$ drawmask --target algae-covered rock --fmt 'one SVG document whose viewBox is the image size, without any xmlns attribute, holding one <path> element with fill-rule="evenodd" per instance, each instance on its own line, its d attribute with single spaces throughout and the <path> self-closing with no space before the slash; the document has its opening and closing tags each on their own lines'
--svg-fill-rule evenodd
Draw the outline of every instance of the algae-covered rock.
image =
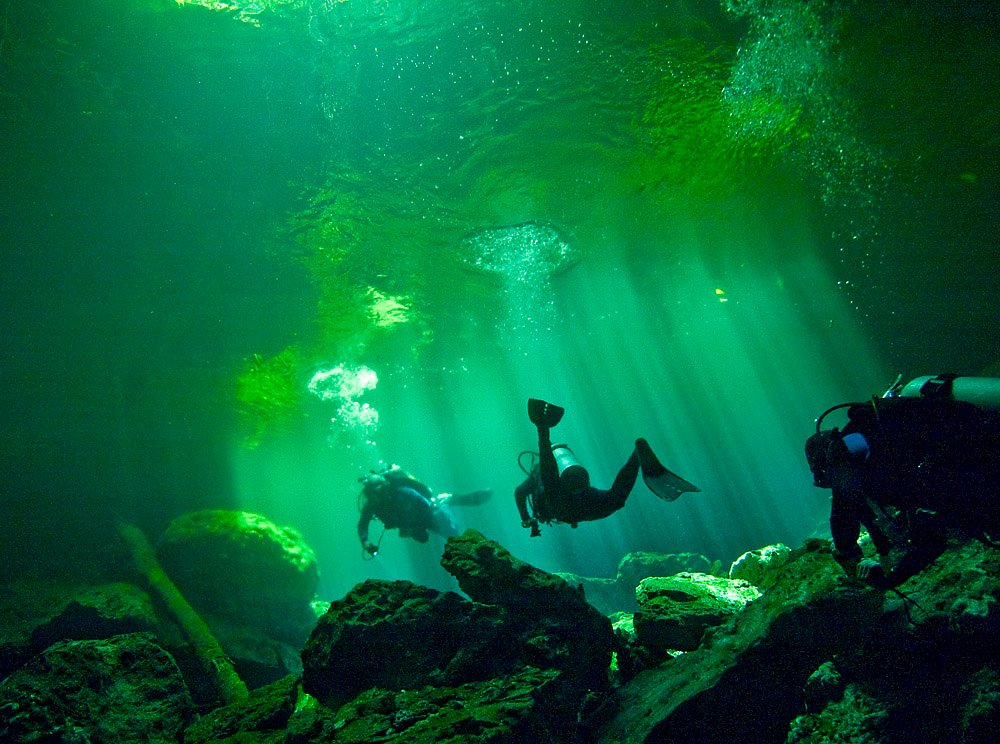
<svg viewBox="0 0 1000 744">
<path fill-rule="evenodd" d="M 91 585 L 71 585 L 33 580 L 25 580 L 2 586 L 0 594 L 0 680 L 19 667 L 31 657 L 57 641 L 68 640 L 100 639 L 126 633 L 155 630 L 157 622 L 150 597 L 136 585 L 120 582 Z"/>
<path fill-rule="evenodd" d="M 68 641 L 52 645 L 0 684 L 0 741 L 16 744 L 30 742 L 114 742 L 124 744 L 174 744 L 194 715 L 194 704 L 173 658 L 145 634 L 127 634 L 102 640 Z"/>
<path fill-rule="evenodd" d="M 503 614 L 499 608 L 470 602 L 453 592 L 443 592 L 404 581 L 369 580 L 352 589 L 343 599 L 332 603 L 329 610 L 319 621 L 303 651 L 303 689 L 327 706 L 336 708 L 363 691 L 375 687 L 398 690 L 430 684 L 448 685 L 486 678 L 513 669 L 518 650 L 500 642 Z"/>
<path fill-rule="evenodd" d="M 32 637 L 35 648 L 42 649 L 57 641 L 107 638 L 116 635 L 138 632 L 152 632 L 158 624 L 150 596 L 134 584 L 117 582 L 82 588 L 69 599 L 59 612 L 35 630 Z"/>
<path fill-rule="evenodd" d="M 673 576 L 648 578 L 641 581 L 636 590 L 636 596 L 639 607 L 633 618 L 637 644 L 644 646 L 687 651 L 698 647 L 706 628 L 718 625 L 740 611 L 749 602 L 760 596 L 760 592 L 748 582 L 722 578 L 706 574 L 682 572 Z"/>
<path fill-rule="evenodd" d="M 560 572 L 556 574 L 572 585 L 582 587 L 589 603 L 608 616 L 618 612 L 633 612 L 637 609 L 635 589 L 644 578 L 659 576 L 669 576 L 682 572 L 716 573 L 716 565 L 705 556 L 695 553 L 663 553 L 644 551 L 635 551 L 627 554 L 619 561 L 615 578 L 595 578 Z"/>
<path fill-rule="evenodd" d="M 780 569 L 789 559 L 791 555 L 791 548 L 779 543 L 743 553 L 731 566 L 729 572 L 729 578 L 743 580 L 762 588 L 770 585 L 775 580 Z"/>
<path fill-rule="evenodd" d="M 241 742 L 282 742 L 285 738 L 285 730 L 294 711 L 299 694 L 298 679 L 293 676 L 287 676 L 271 684 L 252 691 L 248 699 L 232 703 L 212 711 L 188 727 L 184 735 L 184 744 L 202 744 L 213 741 L 228 740 L 237 736 Z"/>
<path fill-rule="evenodd" d="M 291 744 L 318 744 L 328 742 L 343 744 L 370 744 L 374 742 L 392 742 L 396 744 L 427 744 L 431 742 L 477 742 L 481 744 L 532 744 L 545 741 L 573 741 L 567 736 L 565 723 L 550 708 L 558 690 L 557 671 L 530 669 L 520 673 L 452 687 L 425 687 L 414 690 L 389 691 L 377 689 L 367 691 L 334 711 L 314 701 L 301 706 L 289 721 L 286 743 Z"/>
<path fill-rule="evenodd" d="M 260 628 L 273 637 L 298 646 L 305 640 L 316 620 L 311 605 L 319 576 L 316 555 L 295 529 L 280 526 L 260 515 L 242 511 L 207 510 L 184 514 L 170 523 L 156 547 L 159 561 L 189 602 L 201 613 Z"/>
<path fill-rule="evenodd" d="M 781 741 L 787 733 L 791 719 L 802 712 L 802 687 L 821 663 L 848 649 L 855 648 L 871 636 L 882 610 L 882 594 L 847 579 L 830 554 L 829 542 L 814 541 L 793 553 L 776 584 L 713 633 L 700 647 L 655 668 L 641 672 L 619 691 L 621 712 L 598 736 L 601 742 L 636 742 L 647 741 L 699 743 Z"/>
<path fill-rule="evenodd" d="M 583 591 L 560 578 L 532 566 L 518 559 L 497 543 L 470 529 L 461 535 L 448 539 L 441 562 L 443 567 L 458 580 L 460 588 L 476 602 L 497 605 L 506 609 L 505 630 L 518 638 L 517 644 L 525 649 L 525 660 L 535 666 L 544 668 L 555 667 L 571 673 L 580 683 L 599 688 L 607 685 L 606 672 L 609 667 L 614 638 L 609 619 L 586 601 Z"/>
<path fill-rule="evenodd" d="M 500 741 L 577 740 L 606 699 L 613 638 L 609 619 L 585 602 L 581 592 L 560 579 L 519 560 L 496 543 L 471 530 L 448 540 L 442 562 L 472 599 L 400 581 L 369 580 L 353 589 L 321 618 L 303 652 L 303 689 L 319 701 L 314 721 L 289 724 L 307 731 L 297 741 L 327 741 L 325 736 L 335 729 L 337 741 L 394 741 L 406 730 L 407 741 Z M 516 692 L 506 688 L 532 681 L 545 682 L 539 689 Z M 417 725 L 434 714 L 436 723 L 427 728 Z M 324 710 L 339 707 L 333 719 Z"/>
<path fill-rule="evenodd" d="M 884 705 L 878 700 L 856 685 L 850 685 L 844 691 L 842 698 L 831 702 L 818 714 L 799 716 L 792 721 L 786 740 L 787 744 L 870 744 L 883 741 L 887 733 L 887 720 L 889 715 Z"/>
</svg>

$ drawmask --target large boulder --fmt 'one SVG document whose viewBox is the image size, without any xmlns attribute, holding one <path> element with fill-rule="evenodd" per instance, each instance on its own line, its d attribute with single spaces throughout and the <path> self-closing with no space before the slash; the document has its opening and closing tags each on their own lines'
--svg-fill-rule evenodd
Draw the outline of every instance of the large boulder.
<svg viewBox="0 0 1000 744">
<path fill-rule="evenodd" d="M 316 620 L 311 606 L 319 576 L 316 555 L 296 530 L 278 525 L 260 515 L 242 511 L 207 510 L 184 514 L 171 522 L 158 542 L 157 558 L 188 601 L 213 625 L 213 619 L 257 627 L 277 639 L 298 647 L 305 641 Z"/>
<path fill-rule="evenodd" d="M 404 581 L 369 580 L 352 589 L 343 599 L 333 603 L 317 625 L 303 651 L 303 689 L 329 707 L 336 708 L 363 691 L 375 687 L 393 690 L 421 687 L 427 684 L 454 685 L 477 679 L 485 679 L 512 668 L 516 655 L 500 641 L 504 613 L 498 608 L 470 602 L 453 592 L 443 592 Z"/>
<path fill-rule="evenodd" d="M 780 574 L 781 567 L 791 558 L 791 549 L 783 544 L 779 543 L 746 552 L 734 561 L 729 570 L 729 578 L 747 581 L 759 587 L 769 586 Z"/>
<path fill-rule="evenodd" d="M 173 658 L 145 634 L 128 634 L 101 640 L 59 642 L 48 648 L 0 684 L 0 741 L 15 744 L 31 742 L 112 742 L 124 744 L 175 744 L 194 715 L 194 704 Z"/>
<path fill-rule="evenodd" d="M 293 676 L 288 676 L 266 686 L 253 690 L 248 698 L 213 710 L 200 718 L 184 731 L 184 744 L 204 744 L 219 740 L 241 741 L 247 744 L 264 744 L 268 742 L 280 743 L 285 741 L 286 728 L 295 710 L 299 695 L 298 679 Z"/>
<path fill-rule="evenodd" d="M 506 610 L 505 629 L 524 650 L 526 662 L 541 668 L 557 668 L 570 673 L 583 684 L 600 689 L 608 684 L 607 674 L 615 641 L 609 619 L 586 601 L 583 591 L 555 575 L 547 573 L 516 558 L 499 544 L 471 529 L 447 541 L 441 563 L 444 568 L 457 578 L 460 588 L 476 602 L 499 606 Z"/>
<path fill-rule="evenodd" d="M 581 590 L 518 559 L 496 543 L 471 530 L 448 540 L 442 561 L 470 599 L 401 581 L 368 580 L 334 603 L 318 623 L 303 652 L 303 689 L 323 705 L 317 718 L 300 741 L 322 741 L 332 722 L 321 711 L 339 707 L 336 721 L 364 741 L 368 725 L 381 730 L 380 736 L 407 728 L 411 741 L 433 741 L 435 736 L 477 732 L 478 741 L 576 740 L 590 717 L 605 702 L 614 637 L 609 620 L 585 601 Z M 433 712 L 436 722 L 428 727 L 414 725 Z M 509 685 L 521 686 L 522 692 L 502 692 Z M 483 710 L 465 709 L 473 699 Z M 464 701 L 458 710 L 452 700 Z M 355 724 L 358 716 L 370 721 Z"/>
</svg>

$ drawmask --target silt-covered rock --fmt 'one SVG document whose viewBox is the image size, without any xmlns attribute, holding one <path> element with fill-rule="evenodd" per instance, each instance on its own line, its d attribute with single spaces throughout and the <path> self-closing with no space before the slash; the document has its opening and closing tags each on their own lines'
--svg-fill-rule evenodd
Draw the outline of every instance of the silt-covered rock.
<svg viewBox="0 0 1000 744">
<path fill-rule="evenodd" d="M 122 744 L 175 744 L 194 715 L 194 704 L 173 658 L 145 634 L 128 634 L 101 640 L 59 642 L 49 647 L 0 684 L 0 741 L 15 744 L 31 742 L 114 742 Z"/>
</svg>

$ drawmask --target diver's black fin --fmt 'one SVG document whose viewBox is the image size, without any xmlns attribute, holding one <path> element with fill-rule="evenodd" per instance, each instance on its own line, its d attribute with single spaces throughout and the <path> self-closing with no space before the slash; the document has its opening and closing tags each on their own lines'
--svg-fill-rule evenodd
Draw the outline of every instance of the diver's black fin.
<svg viewBox="0 0 1000 744">
<path fill-rule="evenodd" d="M 447 495 L 446 503 L 453 506 L 474 506 L 482 504 L 489 500 L 493 493 L 492 489 L 484 489 L 465 493 Z M 441 494 L 438 498 L 445 496 L 445 494 Z"/>
<path fill-rule="evenodd" d="M 647 487 L 658 497 L 667 501 L 675 500 L 684 492 L 700 492 L 699 488 L 663 466 L 644 439 L 637 439 L 636 448 L 639 456 L 643 480 Z"/>
<path fill-rule="evenodd" d="M 564 408 L 546 402 L 538 399 L 528 399 L 528 412 L 529 418 L 534 425 L 549 428 L 556 426 L 561 420 L 565 412 Z"/>
</svg>

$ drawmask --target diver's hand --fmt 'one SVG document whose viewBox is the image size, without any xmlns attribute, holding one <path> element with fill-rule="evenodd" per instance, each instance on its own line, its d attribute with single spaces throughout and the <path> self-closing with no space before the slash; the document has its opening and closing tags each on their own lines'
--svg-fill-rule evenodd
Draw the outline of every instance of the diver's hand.
<svg viewBox="0 0 1000 744">
<path fill-rule="evenodd" d="M 868 558 L 858 562 L 856 573 L 857 578 L 869 585 L 876 588 L 885 588 L 888 582 L 884 570 L 879 562 L 874 559 Z"/>
<path fill-rule="evenodd" d="M 370 555 L 373 556 L 378 552 L 378 547 L 375 545 L 367 541 L 362 543 L 363 550 Z"/>
<path fill-rule="evenodd" d="M 535 537 L 541 535 L 538 522 L 536 519 L 526 519 L 521 522 L 523 528 L 530 528 L 531 531 L 530 536 Z"/>
</svg>

